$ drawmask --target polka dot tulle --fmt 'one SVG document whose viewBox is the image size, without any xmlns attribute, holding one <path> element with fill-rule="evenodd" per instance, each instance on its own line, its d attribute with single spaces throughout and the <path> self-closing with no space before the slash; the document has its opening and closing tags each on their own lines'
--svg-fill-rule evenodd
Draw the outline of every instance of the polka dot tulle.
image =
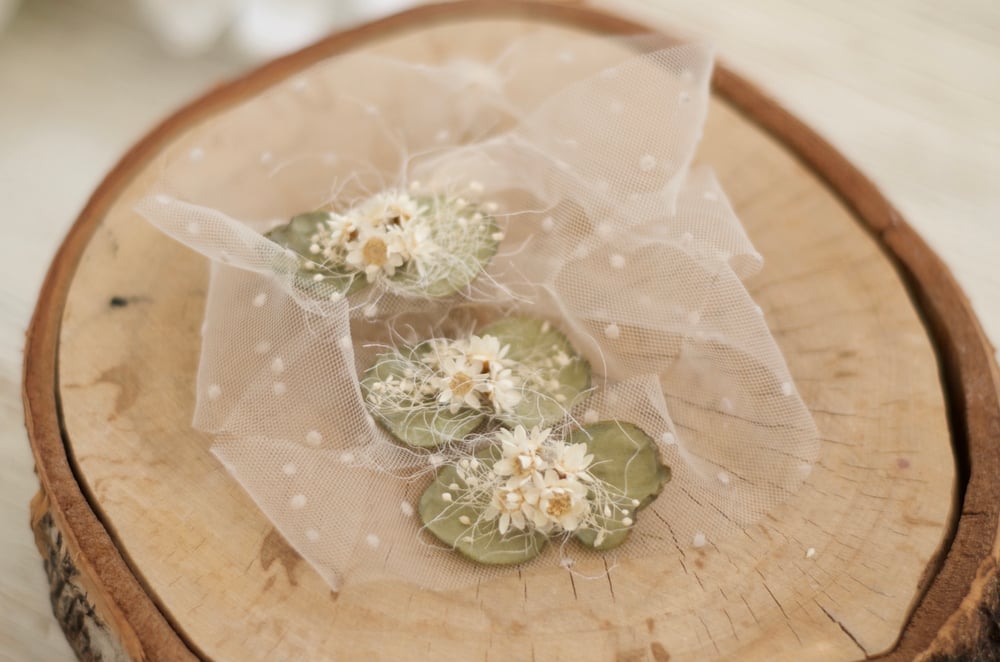
<svg viewBox="0 0 1000 662">
<path fill-rule="evenodd" d="M 583 401 L 569 408 L 557 431 L 612 418 L 634 423 L 654 441 L 673 478 L 649 507 L 629 515 L 633 533 L 615 553 L 624 558 L 671 555 L 715 544 L 761 517 L 798 490 L 818 456 L 817 433 L 760 310 L 741 282 L 762 264 L 710 169 L 690 166 L 706 115 L 712 53 L 698 44 L 656 51 L 646 42 L 581 37 L 577 45 L 556 50 L 536 38 L 502 48 L 495 61 L 418 64 L 354 54 L 332 58 L 195 128 L 162 157 L 162 178 L 149 186 L 136 209 L 163 232 L 211 259 L 193 426 L 217 436 L 213 451 L 291 544 L 337 589 L 346 583 L 393 579 L 435 588 L 466 586 L 520 569 L 468 563 L 421 532 L 419 498 L 437 471 L 453 460 L 448 448 L 420 450 L 398 444 L 368 413 L 358 379 L 380 353 L 431 337 L 455 337 L 512 315 L 545 319 L 589 362 L 593 385 Z M 297 255 L 263 235 L 304 211 L 346 209 L 384 190 L 415 190 L 467 199 L 496 221 L 496 250 L 471 282 L 435 299 L 402 293 L 381 273 L 362 290 L 317 294 L 321 281 L 296 276 Z M 549 547 L 528 566 L 589 574 L 607 573 L 608 559 L 571 541 Z"/>
</svg>

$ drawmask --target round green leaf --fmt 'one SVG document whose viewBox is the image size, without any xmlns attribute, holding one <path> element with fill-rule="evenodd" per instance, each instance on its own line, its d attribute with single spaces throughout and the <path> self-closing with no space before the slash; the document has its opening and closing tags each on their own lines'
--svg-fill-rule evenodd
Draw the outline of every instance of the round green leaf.
<svg viewBox="0 0 1000 662">
<path fill-rule="evenodd" d="M 587 361 L 577 353 L 565 336 L 545 321 L 527 318 L 504 318 L 482 329 L 478 334 L 496 336 L 503 345 L 509 345 L 508 359 L 519 362 L 531 378 L 522 392 L 522 398 L 512 412 L 501 414 L 497 418 L 511 426 L 521 424 L 527 428 L 552 425 L 562 420 L 573 406 L 578 403 L 590 385 L 590 367 Z"/>
<path fill-rule="evenodd" d="M 594 477 L 610 486 L 616 494 L 621 494 L 621 505 L 630 511 L 629 516 L 633 522 L 631 526 L 621 522 L 626 516 L 618 509 L 613 509 L 611 517 L 599 516 L 599 525 L 608 531 L 600 545 L 596 544 L 597 532 L 591 528 L 578 530 L 574 536 L 584 544 L 599 550 L 611 549 L 624 542 L 636 519 L 636 512 L 651 503 L 659 494 L 671 476 L 670 468 L 661 462 L 656 445 L 650 437 L 638 427 L 630 423 L 611 420 L 600 422 L 572 431 L 567 439 L 567 443 L 585 443 L 589 452 L 595 456 L 589 470 Z M 638 501 L 638 506 L 632 505 L 633 500 Z"/>
<path fill-rule="evenodd" d="M 512 529 L 501 535 L 497 527 L 497 521 L 480 521 L 482 510 L 464 501 L 465 486 L 454 466 L 449 465 L 443 468 L 421 496 L 418 509 L 425 528 L 442 541 L 476 562 L 495 565 L 508 565 L 524 562 L 538 555 L 546 543 L 548 537 L 536 531 L 517 531 Z M 490 448 L 478 455 L 488 462 L 492 462 Z M 459 520 L 464 514 L 471 524 L 464 524 Z M 442 497 L 447 491 L 452 499 L 448 502 Z M 448 487 L 454 484 L 460 485 L 458 490 Z"/>
<path fill-rule="evenodd" d="M 374 365 L 364 373 L 361 384 L 366 404 L 373 415 L 380 422 L 398 439 L 407 445 L 420 448 L 434 448 L 452 441 L 463 439 L 478 427 L 485 418 L 483 413 L 465 408 L 452 413 L 431 397 L 418 398 L 401 402 L 376 402 L 379 394 L 375 389 L 375 384 L 391 378 L 404 380 L 408 371 L 417 372 L 420 366 L 419 355 L 426 350 L 427 344 L 422 344 L 411 350 L 385 353 L 378 356 Z"/>
</svg>

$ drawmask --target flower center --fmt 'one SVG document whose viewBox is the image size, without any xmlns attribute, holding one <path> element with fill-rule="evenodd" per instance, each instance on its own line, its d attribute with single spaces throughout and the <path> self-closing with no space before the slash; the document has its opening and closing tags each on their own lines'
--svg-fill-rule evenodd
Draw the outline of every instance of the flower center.
<svg viewBox="0 0 1000 662">
<path fill-rule="evenodd" d="M 499 491 L 498 500 L 502 509 L 511 512 L 518 511 L 521 507 L 523 500 L 523 496 L 519 490 L 512 490 L 503 488 Z"/>
<path fill-rule="evenodd" d="M 366 264 L 380 267 L 386 264 L 388 257 L 387 245 L 380 237 L 372 237 L 367 240 L 362 249 L 362 257 Z"/>
<path fill-rule="evenodd" d="M 546 508 L 546 512 L 550 517 L 558 518 L 571 511 L 571 497 L 569 493 L 561 492 L 549 498 Z"/>
<path fill-rule="evenodd" d="M 452 392 L 459 397 L 463 397 L 470 392 L 474 385 L 473 381 L 467 374 L 460 372 L 453 376 L 449 383 L 449 387 Z"/>
</svg>

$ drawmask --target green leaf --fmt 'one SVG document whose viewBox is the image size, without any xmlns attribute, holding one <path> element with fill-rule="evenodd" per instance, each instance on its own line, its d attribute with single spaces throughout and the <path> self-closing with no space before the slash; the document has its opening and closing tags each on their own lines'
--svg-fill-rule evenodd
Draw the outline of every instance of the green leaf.
<svg viewBox="0 0 1000 662">
<path fill-rule="evenodd" d="M 285 248 L 292 250 L 297 256 L 297 260 L 290 261 L 283 259 L 278 260 L 274 266 L 275 270 L 280 273 L 294 272 L 296 286 L 313 297 L 319 299 L 327 299 L 336 294 L 347 296 L 367 286 L 367 280 L 364 274 L 349 269 L 342 265 L 335 265 L 314 261 L 310 256 L 311 237 L 316 233 L 317 227 L 329 218 L 329 213 L 322 211 L 314 211 L 295 216 L 286 224 L 274 228 L 264 235 Z M 316 279 L 317 275 L 322 276 L 321 280 Z"/>
<path fill-rule="evenodd" d="M 596 544 L 597 532 L 593 529 L 579 529 L 575 535 L 583 544 L 599 550 L 611 549 L 625 541 L 636 519 L 636 513 L 654 500 L 671 477 L 670 468 L 661 462 L 656 445 L 650 437 L 638 427 L 630 423 L 611 420 L 600 422 L 572 431 L 567 439 L 567 443 L 587 443 L 588 453 L 595 455 L 589 471 L 594 477 L 610 486 L 616 495 L 620 495 L 620 507 L 612 510 L 612 517 L 599 516 L 599 525 L 608 531 L 600 545 Z M 622 521 L 626 517 L 621 508 L 627 509 L 633 524 L 627 525 Z M 638 501 L 638 506 L 633 505 L 633 500 Z"/>
<path fill-rule="evenodd" d="M 463 407 L 453 414 L 432 397 L 415 398 L 411 400 L 378 403 L 379 392 L 375 390 L 375 384 L 391 378 L 405 380 L 408 371 L 418 372 L 420 367 L 419 356 L 429 348 L 429 343 L 423 343 L 415 348 L 399 352 L 395 351 L 379 355 L 374 365 L 365 372 L 361 381 L 361 387 L 369 410 L 397 439 L 410 446 L 421 448 L 435 448 L 452 441 L 463 439 L 477 428 L 485 418 L 484 414 Z"/>
<path fill-rule="evenodd" d="M 504 318 L 482 329 L 478 334 L 496 336 L 503 345 L 510 345 L 507 358 L 521 363 L 532 378 L 522 391 L 522 399 L 512 412 L 498 415 L 499 419 L 511 427 L 520 424 L 527 428 L 552 425 L 562 420 L 573 406 L 578 403 L 590 385 L 590 367 L 587 361 L 578 354 L 565 336 L 545 321 L 526 318 Z"/>
<path fill-rule="evenodd" d="M 524 562 L 538 555 L 547 541 L 547 536 L 536 531 L 518 531 L 510 528 L 504 536 L 499 533 L 497 520 L 480 521 L 483 508 L 466 503 L 463 499 L 466 489 L 454 466 L 450 465 L 443 468 L 421 496 L 418 510 L 425 527 L 439 539 L 476 562 L 495 565 L 508 565 Z M 489 448 L 477 454 L 481 461 L 492 464 L 494 460 L 493 449 Z M 471 524 L 463 524 L 459 518 L 465 515 Z M 446 501 L 442 495 L 447 492 L 452 496 L 451 501 Z M 457 490 L 449 487 L 454 484 L 461 486 Z"/>
</svg>

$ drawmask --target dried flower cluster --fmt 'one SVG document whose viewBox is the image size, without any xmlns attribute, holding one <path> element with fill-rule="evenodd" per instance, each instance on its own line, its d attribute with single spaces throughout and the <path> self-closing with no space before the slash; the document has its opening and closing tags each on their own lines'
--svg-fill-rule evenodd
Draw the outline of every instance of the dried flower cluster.
<svg viewBox="0 0 1000 662">
<path fill-rule="evenodd" d="M 464 195 L 422 192 L 418 183 L 414 183 L 409 191 L 391 189 L 379 192 L 342 211 L 322 210 L 300 214 L 267 234 L 271 239 L 292 250 L 297 262 L 295 269 L 304 286 L 334 300 L 353 293 L 377 282 L 398 293 L 423 297 L 445 296 L 466 286 L 478 276 L 495 253 L 503 235 L 496 226 L 495 219 L 482 210 L 496 208 L 493 203 L 477 204 Z M 466 188 L 479 191 L 482 187 L 474 182 Z"/>
</svg>

